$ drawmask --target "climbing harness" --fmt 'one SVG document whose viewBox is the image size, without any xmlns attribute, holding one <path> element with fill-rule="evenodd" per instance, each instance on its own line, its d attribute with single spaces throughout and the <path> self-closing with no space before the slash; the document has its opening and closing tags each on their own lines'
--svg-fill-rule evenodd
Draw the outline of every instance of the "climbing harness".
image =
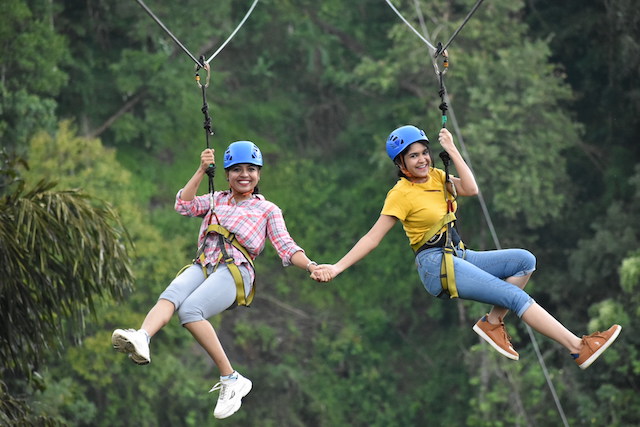
<svg viewBox="0 0 640 427">
<path fill-rule="evenodd" d="M 225 247 L 225 241 L 231 244 L 242 253 L 253 269 L 255 269 L 253 260 L 248 252 L 235 238 L 235 234 L 231 233 L 225 228 L 218 224 L 210 224 L 206 230 L 206 234 L 213 233 L 217 233 L 219 246 L 220 246 L 221 252 L 214 266 L 214 271 L 222 261 L 226 264 L 234 280 L 236 287 L 236 305 L 249 306 L 253 299 L 255 292 L 255 283 L 252 284 L 252 288 L 248 296 L 245 294 L 244 283 L 239 268 L 234 262 L 234 258 L 229 255 Z M 205 266 L 204 241 L 199 249 L 196 258 L 202 267 L 205 278 L 207 275 L 207 267 Z"/>
<path fill-rule="evenodd" d="M 236 301 L 229 309 L 235 308 L 237 306 L 249 306 L 251 303 L 255 294 L 255 281 L 252 285 L 252 289 L 247 297 L 244 286 L 244 282 L 238 266 L 234 263 L 234 258 L 228 254 L 225 246 L 225 242 L 230 244 L 240 251 L 251 266 L 255 270 L 255 266 L 252 258 L 249 253 L 237 240 L 234 234 L 219 224 L 210 223 L 204 234 L 203 242 L 198 249 L 192 262 L 180 269 L 176 275 L 177 277 L 194 264 L 199 263 L 202 269 L 205 278 L 208 277 L 208 269 L 205 263 L 206 260 L 204 251 L 205 249 L 206 237 L 211 233 L 216 233 L 218 236 L 218 244 L 221 250 L 217 260 L 213 267 L 214 272 L 222 261 L 224 262 L 232 275 L 236 288 Z"/>
<path fill-rule="evenodd" d="M 236 285 L 236 302 L 232 309 L 237 305 L 249 306 L 255 293 L 255 282 L 249 295 L 245 295 L 244 284 L 240 271 L 233 258 L 228 253 L 225 246 L 225 242 L 232 245 L 242 253 L 251 266 L 255 269 L 253 260 L 247 250 L 235 239 L 235 235 L 220 225 L 218 219 L 218 224 L 210 223 L 206 231 L 202 244 L 199 248 L 193 261 L 178 272 L 177 276 L 189 267 L 195 263 L 200 263 L 206 278 L 208 274 L 204 252 L 205 243 L 209 234 L 215 232 L 218 236 L 218 242 L 221 252 L 214 266 L 214 271 L 222 261 L 229 269 Z M 204 121 L 203 125 L 205 132 L 206 148 L 210 149 L 210 137 L 214 134 L 206 96 L 206 90 L 209 86 L 211 72 L 210 63 L 222 50 L 235 35 L 251 14 L 259 0 L 255 0 L 238 26 L 212 56 L 206 62 L 203 54 L 197 59 L 144 3 L 142 0 L 135 0 L 145 11 L 173 40 L 195 63 L 195 80 L 197 85 L 201 90 L 203 103 L 201 109 L 204 116 Z M 215 164 L 210 164 L 206 171 L 208 178 L 208 184 L 211 218 L 216 217 L 214 193 L 214 181 L 216 168 Z M 200 70 L 205 69 L 206 75 L 204 85 L 201 81 Z"/>
<path fill-rule="evenodd" d="M 456 219 L 454 204 L 456 197 L 455 187 L 449 177 L 449 167 L 450 159 L 446 152 L 439 153 L 445 167 L 445 174 L 446 178 L 443 185 L 444 187 L 443 191 L 447 208 L 447 212 L 439 221 L 426 231 L 420 242 L 411 246 L 417 256 L 423 250 L 435 247 L 441 247 L 443 250 L 440 272 L 440 281 L 443 292 L 451 298 L 455 298 L 459 297 L 455 281 L 454 256 L 457 256 L 457 250 L 464 249 L 464 245 L 454 227 Z M 451 186 L 453 193 L 449 192 L 447 186 L 447 182 Z M 444 231 L 441 230 L 446 227 Z"/>
<path fill-rule="evenodd" d="M 454 221 L 448 221 L 446 225 L 444 251 L 441 266 L 440 278 L 443 291 L 448 294 L 451 298 L 457 298 L 458 294 L 455 279 L 454 262 L 453 257 L 458 255 L 452 240 Z M 448 168 L 449 168 L 450 159 L 449 154 L 443 151 L 440 156 L 444 164 L 445 170 L 444 195 L 447 207 L 447 213 L 445 216 L 454 215 L 454 203 L 456 196 L 456 192 L 455 187 L 451 181 Z M 449 183 L 452 190 L 453 194 L 448 191 L 447 183 Z M 457 247 L 465 248 L 460 240 Z"/>
</svg>

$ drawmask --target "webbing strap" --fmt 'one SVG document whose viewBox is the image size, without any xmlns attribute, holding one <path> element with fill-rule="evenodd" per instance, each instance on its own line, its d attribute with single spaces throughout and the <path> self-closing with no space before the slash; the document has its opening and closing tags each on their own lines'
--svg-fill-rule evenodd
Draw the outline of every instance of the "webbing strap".
<svg viewBox="0 0 640 427">
<path fill-rule="evenodd" d="M 237 305 L 246 306 L 250 305 L 253 299 L 255 292 L 255 282 L 249 295 L 245 295 L 244 284 L 239 268 L 235 263 L 233 257 L 229 256 L 225 248 L 224 242 L 227 241 L 240 251 L 253 268 L 254 267 L 253 260 L 246 249 L 235 239 L 235 235 L 219 224 L 210 224 L 207 229 L 207 234 L 211 232 L 216 232 L 219 236 L 221 253 L 216 263 L 216 267 L 220 261 L 224 261 L 228 268 L 234 280 L 236 287 L 236 301 Z M 204 253 L 200 254 L 201 264 L 204 265 Z"/>
<path fill-rule="evenodd" d="M 455 249 L 452 241 L 451 234 L 452 225 L 456 218 L 453 212 L 449 212 L 436 224 L 428 230 L 423 238 L 419 243 L 412 245 L 412 250 L 416 251 L 426 243 L 446 225 L 447 227 L 444 247 L 443 248 L 443 255 L 441 265 L 440 277 L 442 289 L 452 298 L 457 298 L 458 294 L 455 279 L 454 263 Z M 462 245 L 462 241 L 458 244 Z"/>
<path fill-rule="evenodd" d="M 253 299 L 255 292 L 255 282 L 253 285 L 250 294 L 247 296 L 245 295 L 244 282 L 238 266 L 234 262 L 233 258 L 221 253 L 216 263 L 216 267 L 222 261 L 224 261 L 228 268 L 234 280 L 236 287 L 236 305 L 249 306 Z M 205 265 L 205 256 L 203 252 L 199 258 L 205 277 L 208 276 L 207 269 Z"/>
<path fill-rule="evenodd" d="M 414 251 L 416 251 L 426 243 L 442 229 L 446 225 L 451 223 L 456 220 L 456 216 L 453 212 L 449 212 L 443 216 L 440 221 L 435 224 L 426 232 L 421 241 L 411 246 Z"/>
<path fill-rule="evenodd" d="M 447 232 L 447 241 L 444 248 L 441 266 L 440 279 L 442 288 L 452 299 L 458 297 L 457 287 L 456 287 L 454 263 L 455 250 L 451 242 L 450 231 L 451 225 L 449 224 Z"/>
<path fill-rule="evenodd" d="M 236 305 L 250 306 L 255 294 L 255 281 L 252 285 L 252 289 L 248 296 L 245 295 L 244 282 L 239 267 L 235 264 L 234 260 L 226 251 L 224 244 L 224 239 L 240 251 L 254 269 L 253 260 L 246 249 L 235 239 L 235 235 L 219 224 L 210 224 L 207 229 L 205 234 L 209 234 L 210 232 L 214 232 L 218 234 L 220 238 L 221 253 L 217 260 L 214 269 L 218 266 L 221 261 L 225 262 L 234 280 L 236 287 Z M 204 252 L 204 243 L 199 250 L 194 261 L 198 260 L 202 268 L 205 278 L 208 274 L 206 264 L 206 258 Z M 176 276 L 178 276 L 193 264 L 188 264 L 179 271 Z"/>
<path fill-rule="evenodd" d="M 210 224 L 207 229 L 205 233 L 215 232 L 222 236 L 237 249 L 241 252 L 253 268 L 254 266 L 253 259 L 249 254 L 247 250 L 235 239 L 235 235 L 222 226 L 218 224 Z"/>
</svg>

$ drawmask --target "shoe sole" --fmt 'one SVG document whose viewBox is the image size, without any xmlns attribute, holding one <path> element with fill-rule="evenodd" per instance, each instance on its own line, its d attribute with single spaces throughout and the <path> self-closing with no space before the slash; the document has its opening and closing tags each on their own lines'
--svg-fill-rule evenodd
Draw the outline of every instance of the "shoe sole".
<svg viewBox="0 0 640 427">
<path fill-rule="evenodd" d="M 588 368 L 611 344 L 616 340 L 621 331 L 622 328 L 619 324 L 618 327 L 611 337 L 606 341 L 604 345 L 595 352 L 584 362 L 578 366 L 583 370 Z"/>
<path fill-rule="evenodd" d="M 136 349 L 134 344 L 130 342 L 127 338 L 121 335 L 113 333 L 112 338 L 112 342 L 113 348 L 117 351 L 124 353 L 128 353 L 131 360 L 135 363 L 139 365 L 145 365 L 150 363 L 150 360 L 139 354 Z"/>
<path fill-rule="evenodd" d="M 512 360 L 519 360 L 519 355 L 514 355 L 508 352 L 496 345 L 494 341 L 493 341 L 477 324 L 473 326 L 473 330 L 482 338 L 488 343 L 497 351 L 504 356 Z"/>
<path fill-rule="evenodd" d="M 242 399 L 251 391 L 252 387 L 252 382 L 248 379 L 248 383 L 245 387 L 238 391 L 241 397 L 240 398 L 237 405 L 231 408 L 231 410 L 224 413 L 225 414 L 220 414 L 216 415 L 214 411 L 214 417 L 218 419 L 223 419 L 228 417 L 232 415 L 237 412 L 240 408 L 242 404 Z"/>
</svg>

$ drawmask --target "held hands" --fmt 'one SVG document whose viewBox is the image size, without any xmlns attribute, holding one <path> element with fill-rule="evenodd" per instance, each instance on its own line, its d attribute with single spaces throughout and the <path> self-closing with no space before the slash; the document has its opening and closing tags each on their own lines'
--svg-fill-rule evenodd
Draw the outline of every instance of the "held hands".
<svg viewBox="0 0 640 427">
<path fill-rule="evenodd" d="M 320 265 L 314 267 L 316 268 L 311 269 L 311 273 L 310 277 L 315 280 L 319 282 L 329 282 L 339 274 L 339 272 L 335 266 L 331 264 L 322 264 Z"/>
<path fill-rule="evenodd" d="M 206 171 L 210 166 L 211 165 L 215 164 L 215 160 L 214 151 L 213 149 L 208 148 L 204 150 L 203 150 L 201 154 L 200 163 L 200 167 L 201 171 L 206 172 Z"/>
</svg>

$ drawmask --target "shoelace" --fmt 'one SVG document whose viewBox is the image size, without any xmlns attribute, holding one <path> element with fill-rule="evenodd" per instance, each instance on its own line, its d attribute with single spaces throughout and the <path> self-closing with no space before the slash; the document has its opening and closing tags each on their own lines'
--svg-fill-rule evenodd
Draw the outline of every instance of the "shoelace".
<svg viewBox="0 0 640 427">
<path fill-rule="evenodd" d="M 601 342 L 602 342 L 606 341 L 605 337 L 601 334 L 603 333 L 599 331 L 596 332 L 591 334 L 587 336 L 584 336 L 582 340 L 585 346 L 590 349 L 593 349 L 594 345 L 592 345 L 593 341 L 597 340 L 601 340 Z"/>
<path fill-rule="evenodd" d="M 227 386 L 221 382 L 217 382 L 210 390 L 209 393 L 219 390 L 220 390 L 219 400 L 223 400 L 227 390 Z"/>
<path fill-rule="evenodd" d="M 511 340 L 511 336 L 509 335 L 503 322 L 500 323 L 500 324 L 503 335 L 506 340 L 511 347 L 512 347 Z"/>
</svg>

